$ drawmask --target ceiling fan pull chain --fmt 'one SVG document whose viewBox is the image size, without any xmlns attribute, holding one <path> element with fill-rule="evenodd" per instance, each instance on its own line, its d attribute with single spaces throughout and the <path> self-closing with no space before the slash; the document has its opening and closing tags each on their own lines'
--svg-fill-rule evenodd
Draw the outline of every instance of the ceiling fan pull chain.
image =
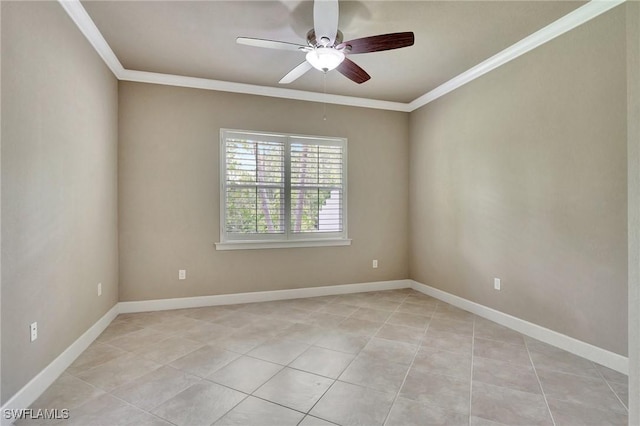
<svg viewBox="0 0 640 426">
<path fill-rule="evenodd" d="M 326 72 L 323 72 L 323 90 L 324 94 L 323 103 L 323 120 L 325 121 L 327 120 L 326 113 Z"/>
</svg>

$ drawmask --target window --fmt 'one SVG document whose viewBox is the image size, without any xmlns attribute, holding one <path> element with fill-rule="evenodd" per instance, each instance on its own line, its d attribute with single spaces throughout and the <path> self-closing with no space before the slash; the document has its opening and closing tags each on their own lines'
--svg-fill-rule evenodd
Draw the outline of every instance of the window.
<svg viewBox="0 0 640 426">
<path fill-rule="evenodd" d="M 221 129 L 220 152 L 221 188 L 220 194 L 221 216 L 221 242 L 216 244 L 217 249 L 233 249 L 317 246 L 328 245 L 348 245 L 346 222 L 347 139 L 242 131 Z"/>
</svg>

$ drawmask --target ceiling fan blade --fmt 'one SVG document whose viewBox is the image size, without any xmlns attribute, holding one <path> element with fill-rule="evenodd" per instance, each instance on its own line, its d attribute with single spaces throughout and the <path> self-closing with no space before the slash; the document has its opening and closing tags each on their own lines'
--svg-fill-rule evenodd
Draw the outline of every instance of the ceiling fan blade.
<svg viewBox="0 0 640 426">
<path fill-rule="evenodd" d="M 363 69 L 348 58 L 345 58 L 343 62 L 336 68 L 341 74 L 353 81 L 359 84 L 361 84 L 367 81 L 371 78 L 369 74 Z"/>
<path fill-rule="evenodd" d="M 300 77 L 312 68 L 312 66 L 309 62 L 305 61 L 297 66 L 282 78 L 279 82 L 281 84 L 288 84 L 294 81 Z"/>
<path fill-rule="evenodd" d="M 339 8 L 338 0 L 314 0 L 314 27 L 316 39 L 321 45 L 328 46 L 332 46 L 335 41 L 335 38 L 338 30 Z"/>
<path fill-rule="evenodd" d="M 237 43 L 251 46 L 258 47 L 274 49 L 296 51 L 305 51 L 310 48 L 307 46 L 285 42 L 243 37 L 239 37 L 235 39 Z"/>
<path fill-rule="evenodd" d="M 340 44 L 335 48 L 342 49 L 346 49 L 345 53 L 355 54 L 382 51 L 396 49 L 410 46 L 414 44 L 414 32 L 402 32 L 400 33 L 393 33 L 361 38 L 347 41 Z"/>
</svg>

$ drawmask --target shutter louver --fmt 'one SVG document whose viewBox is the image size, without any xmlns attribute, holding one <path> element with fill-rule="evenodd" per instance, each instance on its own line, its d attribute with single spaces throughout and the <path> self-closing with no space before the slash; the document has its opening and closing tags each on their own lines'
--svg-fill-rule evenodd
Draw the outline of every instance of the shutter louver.
<svg viewBox="0 0 640 426">
<path fill-rule="evenodd" d="M 312 233 L 341 232 L 343 228 L 342 223 L 343 199 L 343 151 L 342 146 L 304 142 L 293 140 L 290 145 L 291 183 L 291 233 Z"/>
<path fill-rule="evenodd" d="M 276 142 L 268 142 L 248 137 L 229 137 L 226 142 L 225 150 L 226 172 L 226 232 L 234 234 L 284 234 L 284 186 L 285 182 L 284 153 L 284 143 Z"/>
</svg>

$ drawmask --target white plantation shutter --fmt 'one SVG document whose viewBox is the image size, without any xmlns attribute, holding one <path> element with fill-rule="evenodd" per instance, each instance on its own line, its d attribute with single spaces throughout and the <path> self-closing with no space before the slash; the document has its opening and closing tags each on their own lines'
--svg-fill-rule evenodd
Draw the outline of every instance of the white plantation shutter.
<svg viewBox="0 0 640 426">
<path fill-rule="evenodd" d="M 244 241 L 298 241 L 326 239 L 346 239 L 346 139 L 238 131 L 222 129 L 221 135 L 221 242 Z"/>
<path fill-rule="evenodd" d="M 260 135 L 228 132 L 225 144 L 224 157 L 225 163 L 225 220 L 224 229 L 227 235 L 234 235 L 252 238 L 266 234 L 285 234 L 284 196 L 285 180 L 285 139 Z"/>
<path fill-rule="evenodd" d="M 315 140 L 292 139 L 290 145 L 291 186 L 291 208 L 290 233 L 312 233 L 341 232 L 343 228 L 342 218 L 343 194 L 343 146 L 337 142 L 330 142 L 320 143 Z"/>
</svg>

